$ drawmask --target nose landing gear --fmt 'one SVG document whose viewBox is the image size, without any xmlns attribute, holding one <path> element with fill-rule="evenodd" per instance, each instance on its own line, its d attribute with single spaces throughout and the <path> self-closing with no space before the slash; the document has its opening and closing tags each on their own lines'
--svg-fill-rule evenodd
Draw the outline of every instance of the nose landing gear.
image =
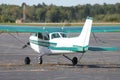
<svg viewBox="0 0 120 80">
<path fill-rule="evenodd" d="M 43 59 L 41 55 L 39 58 L 39 64 L 42 64 L 43 63 Z"/>
</svg>

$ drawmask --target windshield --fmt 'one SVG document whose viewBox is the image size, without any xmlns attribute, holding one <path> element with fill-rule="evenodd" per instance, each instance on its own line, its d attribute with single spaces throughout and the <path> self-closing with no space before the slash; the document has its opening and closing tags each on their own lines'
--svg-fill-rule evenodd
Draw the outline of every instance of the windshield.
<svg viewBox="0 0 120 80">
<path fill-rule="evenodd" d="M 52 38 L 51 36 L 52 40 L 54 38 L 59 38 L 61 36 L 57 33 L 52 34 Z"/>
</svg>

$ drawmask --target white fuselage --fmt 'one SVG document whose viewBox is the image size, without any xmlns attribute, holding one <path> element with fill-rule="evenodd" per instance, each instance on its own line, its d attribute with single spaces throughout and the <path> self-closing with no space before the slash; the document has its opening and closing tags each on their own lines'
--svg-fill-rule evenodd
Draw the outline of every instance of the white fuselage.
<svg viewBox="0 0 120 80">
<path fill-rule="evenodd" d="M 47 54 L 62 53 L 69 53 L 74 52 L 68 48 L 70 48 L 74 47 L 76 44 L 76 47 L 78 43 L 77 38 L 77 37 L 72 38 L 62 37 L 62 36 L 58 38 L 52 38 L 51 40 L 51 38 L 48 40 L 39 39 L 37 36 L 33 35 L 31 36 L 30 37 L 30 44 L 32 48 L 33 49 L 37 52 L 41 54 Z M 53 34 L 52 32 L 50 35 L 50 37 L 52 33 Z"/>
<path fill-rule="evenodd" d="M 67 37 L 65 33 L 60 32 L 46 33 L 36 33 L 30 36 L 30 44 L 32 48 L 33 49 L 37 52 L 41 54 L 41 55 L 48 54 L 64 53 L 79 52 L 84 52 L 88 50 L 88 48 L 90 37 L 91 30 L 92 24 L 92 20 L 91 18 L 87 18 L 82 30 L 79 36 L 70 38 Z"/>
</svg>

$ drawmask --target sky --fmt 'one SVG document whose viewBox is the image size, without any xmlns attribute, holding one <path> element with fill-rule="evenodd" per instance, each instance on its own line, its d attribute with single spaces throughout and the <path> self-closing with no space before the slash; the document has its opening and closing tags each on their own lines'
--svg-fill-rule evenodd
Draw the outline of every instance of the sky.
<svg viewBox="0 0 120 80">
<path fill-rule="evenodd" d="M 79 5 L 88 4 L 93 4 L 91 5 L 98 3 L 96 4 L 101 4 L 105 3 L 110 4 L 120 3 L 120 0 L 0 0 L 0 4 L 4 4 L 17 5 L 22 6 L 20 5 L 24 2 L 28 5 L 36 5 L 40 3 L 42 4 L 43 2 L 48 5 L 53 4 L 59 6 L 75 6 L 81 4 Z"/>
</svg>

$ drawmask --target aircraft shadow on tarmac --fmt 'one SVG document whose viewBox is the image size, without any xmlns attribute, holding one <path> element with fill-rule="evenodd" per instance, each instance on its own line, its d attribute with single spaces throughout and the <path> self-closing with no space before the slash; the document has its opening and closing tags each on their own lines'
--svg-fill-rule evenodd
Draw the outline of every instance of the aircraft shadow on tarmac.
<svg viewBox="0 0 120 80">
<path fill-rule="evenodd" d="M 66 66 L 71 67 L 75 68 L 73 67 L 80 68 L 120 68 L 120 64 L 78 64 L 74 66 L 70 64 L 63 64 Z"/>
<path fill-rule="evenodd" d="M 12 67 L 19 67 L 17 68 L 22 67 L 26 67 L 24 68 L 28 67 L 32 68 L 32 67 L 45 68 L 43 67 L 48 68 L 50 67 L 51 69 L 51 67 L 56 68 L 54 67 L 61 68 L 86 68 L 84 69 L 90 68 L 94 68 L 92 69 L 97 68 L 102 68 L 109 69 L 116 68 L 120 68 L 120 64 L 78 64 L 74 66 L 71 64 L 52 64 L 48 63 L 50 64 L 40 64 L 42 65 L 36 64 L 32 64 L 28 65 L 22 64 L 17 65 L 19 64 L 9 65 L 0 65 L 0 67 L 7 67 L 5 66 L 9 67 L 7 66 Z"/>
</svg>

